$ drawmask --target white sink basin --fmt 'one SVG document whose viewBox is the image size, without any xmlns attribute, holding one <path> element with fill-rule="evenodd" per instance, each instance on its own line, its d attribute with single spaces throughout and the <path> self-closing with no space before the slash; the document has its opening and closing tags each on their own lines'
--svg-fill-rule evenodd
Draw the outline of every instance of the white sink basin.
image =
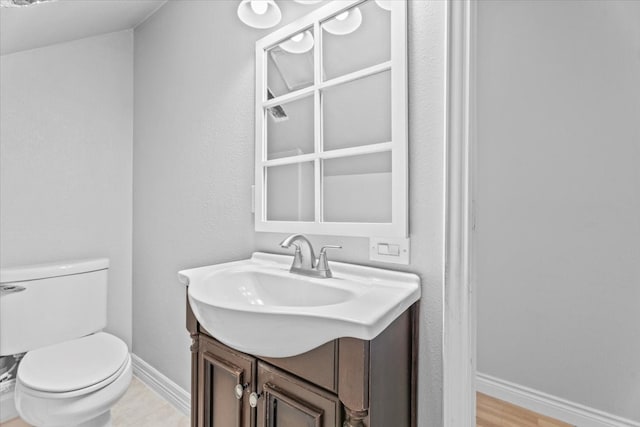
<svg viewBox="0 0 640 427">
<path fill-rule="evenodd" d="M 328 279 L 314 278 L 288 273 L 293 256 L 254 253 L 251 259 L 179 271 L 180 281 L 188 286 L 188 298 L 194 314 L 203 327 L 221 342 L 240 351 L 264 357 L 287 357 L 304 353 L 336 338 L 351 337 L 367 340 L 373 339 L 395 319 L 420 298 L 420 281 L 417 275 L 330 261 L 333 277 Z"/>
</svg>

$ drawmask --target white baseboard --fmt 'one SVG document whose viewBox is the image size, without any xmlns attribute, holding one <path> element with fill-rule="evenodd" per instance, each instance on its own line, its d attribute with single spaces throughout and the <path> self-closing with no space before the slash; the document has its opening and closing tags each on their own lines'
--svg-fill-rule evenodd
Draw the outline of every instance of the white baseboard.
<svg viewBox="0 0 640 427">
<path fill-rule="evenodd" d="M 0 389 L 0 423 L 10 420 L 19 416 L 15 407 L 14 398 L 14 384 L 8 384 Z M 11 381 L 12 383 L 15 381 Z"/>
<path fill-rule="evenodd" d="M 190 394 L 146 362 L 134 354 L 132 354 L 133 370 L 133 374 L 138 378 L 146 385 L 170 403 L 185 415 L 190 416 Z"/>
<path fill-rule="evenodd" d="M 477 391 L 482 393 L 533 411 L 579 427 L 640 427 L 640 423 L 579 404 L 535 390 L 477 372 L 476 383 Z"/>
</svg>

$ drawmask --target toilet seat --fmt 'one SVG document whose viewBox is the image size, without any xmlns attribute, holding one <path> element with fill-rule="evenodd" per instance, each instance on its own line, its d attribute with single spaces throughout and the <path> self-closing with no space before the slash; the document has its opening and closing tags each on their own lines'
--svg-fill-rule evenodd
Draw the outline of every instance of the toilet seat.
<svg viewBox="0 0 640 427">
<path fill-rule="evenodd" d="M 112 382 L 105 385 L 106 381 L 102 382 L 100 388 L 91 387 L 70 392 L 56 393 L 37 391 L 24 386 L 21 381 L 17 378 L 15 389 L 15 402 L 17 411 L 21 418 L 30 425 L 45 427 L 112 427 L 110 409 L 126 393 L 132 378 L 132 367 L 131 358 L 128 354 L 125 365 L 120 373 L 113 376 Z"/>
<path fill-rule="evenodd" d="M 18 381 L 34 395 L 51 398 L 67 398 L 89 393 L 104 387 L 116 380 L 126 368 L 130 360 L 127 345 L 117 337 L 103 332 L 49 346 L 28 352 L 20 363 L 17 375 Z"/>
</svg>

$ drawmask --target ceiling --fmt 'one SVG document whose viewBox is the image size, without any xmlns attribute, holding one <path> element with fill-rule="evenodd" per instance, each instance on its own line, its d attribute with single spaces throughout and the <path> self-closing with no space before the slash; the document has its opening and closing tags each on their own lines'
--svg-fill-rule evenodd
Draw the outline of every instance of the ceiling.
<svg viewBox="0 0 640 427">
<path fill-rule="evenodd" d="M 142 22 L 168 0 L 59 0 L 53 2 L 37 4 L 29 7 L 11 8 L 0 8 L 0 51 L 2 55 L 78 39 L 132 28 Z"/>
</svg>

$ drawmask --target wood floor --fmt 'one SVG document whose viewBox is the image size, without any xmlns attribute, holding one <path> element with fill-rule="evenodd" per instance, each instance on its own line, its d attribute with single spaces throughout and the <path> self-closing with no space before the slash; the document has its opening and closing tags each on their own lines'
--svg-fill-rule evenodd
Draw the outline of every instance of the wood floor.
<svg viewBox="0 0 640 427">
<path fill-rule="evenodd" d="M 500 400 L 494 398 L 481 393 L 476 393 L 476 427 L 571 427 L 571 425 L 533 412 Z"/>
</svg>

